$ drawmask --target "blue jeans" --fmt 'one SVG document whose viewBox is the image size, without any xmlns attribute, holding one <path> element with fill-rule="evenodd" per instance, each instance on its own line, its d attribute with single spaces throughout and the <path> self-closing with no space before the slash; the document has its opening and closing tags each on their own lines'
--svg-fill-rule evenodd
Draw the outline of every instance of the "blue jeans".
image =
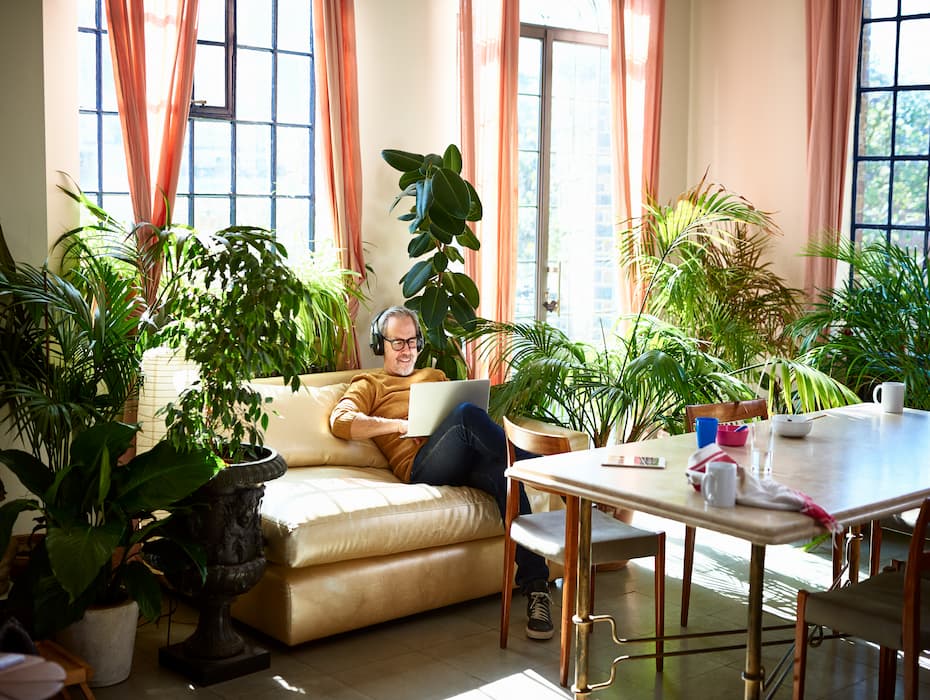
<svg viewBox="0 0 930 700">
<path fill-rule="evenodd" d="M 411 473 L 411 482 L 435 485 L 470 486 L 486 492 L 494 498 L 503 520 L 505 514 L 507 481 L 505 475 L 507 447 L 503 429 L 491 419 L 484 410 L 470 403 L 463 403 L 456 407 L 440 425 L 418 452 L 414 460 Z M 522 588 L 533 580 L 548 580 L 549 570 L 544 558 L 517 545 L 516 550 L 516 584 Z M 531 509 L 522 484 L 519 488 L 519 513 L 530 514 Z M 518 449 L 517 460 L 538 456 Z"/>
</svg>

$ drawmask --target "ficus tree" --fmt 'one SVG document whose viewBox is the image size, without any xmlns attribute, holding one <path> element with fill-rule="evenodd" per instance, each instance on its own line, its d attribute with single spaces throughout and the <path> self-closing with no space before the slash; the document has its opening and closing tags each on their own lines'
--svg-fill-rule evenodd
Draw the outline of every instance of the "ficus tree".
<svg viewBox="0 0 930 700">
<path fill-rule="evenodd" d="M 467 223 L 482 219 L 482 206 L 475 188 L 461 176 L 462 156 L 456 145 L 449 145 L 442 156 L 432 153 L 424 155 L 393 149 L 382 150 L 382 156 L 389 165 L 402 173 L 398 182 L 400 190 L 391 207 L 392 212 L 405 197 L 413 197 L 413 204 L 397 218 L 407 223 L 411 237 L 407 246 L 408 255 L 415 262 L 400 280 L 406 306 L 418 312 L 424 327 L 425 345 L 418 359 L 418 366 L 433 366 L 444 371 L 450 379 L 466 378 L 467 370 L 460 339 L 463 333 L 473 328 L 480 296 L 474 281 L 463 271 L 463 249 L 479 250 L 480 243 Z"/>
</svg>

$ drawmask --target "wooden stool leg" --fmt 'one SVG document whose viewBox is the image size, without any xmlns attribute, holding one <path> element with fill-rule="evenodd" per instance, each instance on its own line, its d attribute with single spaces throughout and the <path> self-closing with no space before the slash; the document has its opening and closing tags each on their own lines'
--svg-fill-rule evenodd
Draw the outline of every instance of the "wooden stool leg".
<svg viewBox="0 0 930 700">
<path fill-rule="evenodd" d="M 566 526 L 565 557 L 563 579 L 562 614 L 562 626 L 560 632 L 560 684 L 564 687 L 568 686 L 569 663 L 571 654 L 574 626 L 572 621 L 575 608 L 577 585 L 578 531 L 579 499 L 576 497 L 566 497 Z"/>
<path fill-rule="evenodd" d="M 657 534 L 657 547 L 654 570 L 655 576 L 654 587 L 655 602 L 656 652 L 656 672 L 662 672 L 664 667 L 664 633 L 665 619 L 664 615 L 665 601 L 665 532 Z"/>
</svg>

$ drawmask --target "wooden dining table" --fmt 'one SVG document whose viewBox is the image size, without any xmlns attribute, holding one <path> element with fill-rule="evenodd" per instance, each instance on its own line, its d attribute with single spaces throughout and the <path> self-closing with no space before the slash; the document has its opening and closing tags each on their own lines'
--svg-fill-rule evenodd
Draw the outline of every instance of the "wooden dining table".
<svg viewBox="0 0 930 700">
<path fill-rule="evenodd" d="M 589 684 L 588 654 L 593 622 L 590 594 L 590 514 L 592 502 L 626 508 L 745 539 L 751 544 L 744 680 L 746 700 L 760 700 L 766 681 L 761 663 L 763 590 L 766 546 L 806 541 L 826 531 L 811 518 L 799 512 L 743 506 L 725 508 L 708 506 L 686 479 L 688 460 L 697 447 L 693 433 L 519 461 L 506 474 L 527 484 L 580 499 L 578 522 L 567 522 L 570 533 L 577 528 L 579 545 L 576 607 L 575 682 L 572 689 L 576 700 L 587 697 L 604 683 Z M 915 507 L 930 494 L 930 412 L 908 409 L 901 414 L 883 413 L 877 404 L 865 403 L 821 412 L 824 416 L 814 421 L 810 434 L 803 438 L 774 437 L 771 479 L 810 497 L 844 526 L 859 525 Z M 664 458 L 665 468 L 603 466 L 618 455 Z M 749 447 L 721 447 L 741 465 L 749 466 Z"/>
</svg>

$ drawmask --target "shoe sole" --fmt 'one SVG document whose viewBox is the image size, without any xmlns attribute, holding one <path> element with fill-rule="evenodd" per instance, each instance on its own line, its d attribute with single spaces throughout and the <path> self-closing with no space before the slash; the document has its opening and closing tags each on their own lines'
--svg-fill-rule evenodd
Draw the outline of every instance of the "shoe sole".
<svg viewBox="0 0 930 700">
<path fill-rule="evenodd" d="M 547 640 L 551 639 L 554 635 L 554 630 L 546 631 L 542 631 L 532 630 L 526 627 L 525 632 L 527 637 L 531 639 L 538 640 Z"/>
</svg>

